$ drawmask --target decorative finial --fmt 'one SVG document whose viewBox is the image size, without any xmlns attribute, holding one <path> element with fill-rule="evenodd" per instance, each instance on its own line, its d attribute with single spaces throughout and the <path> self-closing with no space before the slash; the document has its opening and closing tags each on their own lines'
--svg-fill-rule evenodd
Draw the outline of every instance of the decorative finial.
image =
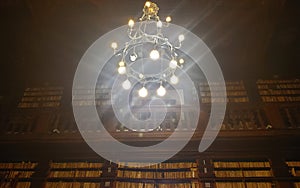
<svg viewBox="0 0 300 188">
<path fill-rule="evenodd" d="M 159 7 L 154 3 L 150 1 L 146 1 L 146 2 L 143 9 L 143 15 L 140 19 L 141 21 L 146 20 L 154 19 L 154 20 L 158 21 L 159 19 L 158 15 Z"/>
</svg>

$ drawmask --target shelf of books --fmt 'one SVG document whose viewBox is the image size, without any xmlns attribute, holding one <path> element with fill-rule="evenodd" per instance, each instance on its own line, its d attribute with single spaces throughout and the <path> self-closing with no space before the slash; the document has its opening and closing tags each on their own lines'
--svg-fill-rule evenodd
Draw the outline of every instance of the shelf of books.
<svg viewBox="0 0 300 188">
<path fill-rule="evenodd" d="M 19 113 L 15 113 L 17 114 L 12 115 L 6 124 L 3 125 L 3 130 L 1 130 L 7 134 L 18 134 L 23 133 L 21 134 L 32 133 L 34 130 L 36 125 L 37 117 L 35 114 L 31 114 L 27 113 L 28 114 L 22 113 L 24 114 Z"/>
<path fill-rule="evenodd" d="M 294 177 L 297 178 L 297 181 L 295 181 L 294 186 L 296 188 L 300 188 L 300 180 L 299 182 L 300 174 L 300 160 L 290 160 L 286 161 L 286 163 L 289 169 L 290 174 Z"/>
<path fill-rule="evenodd" d="M 288 128 L 299 128 L 300 126 L 300 108 L 297 104 L 297 106 L 281 106 L 279 109 L 282 119 L 283 117 L 284 125 Z"/>
<path fill-rule="evenodd" d="M 300 161 L 286 161 L 287 166 L 288 164 L 289 170 L 292 176 L 296 177 L 300 177 Z"/>
<path fill-rule="evenodd" d="M 134 187 L 139 188 L 180 188 L 201 188 L 202 184 L 198 180 L 198 170 L 196 162 L 170 162 L 168 163 L 162 163 L 149 166 L 149 164 L 141 163 L 119 163 L 117 171 L 117 178 L 116 187 L 121 188 L 130 188 Z M 127 165 L 134 166 L 136 167 L 130 167 Z"/>
<path fill-rule="evenodd" d="M 243 82 L 244 81 L 228 81 L 225 83 L 225 87 L 220 84 L 222 83 L 218 82 L 213 82 L 209 84 L 206 82 L 200 82 L 199 85 L 199 91 L 202 103 L 222 103 L 226 102 L 233 103 L 244 103 L 249 102 L 249 98 Z M 223 93 L 226 92 L 228 98 L 224 98 Z"/>
<path fill-rule="evenodd" d="M 33 162 L 26 162 L 22 161 L 24 162 L 1 162 L 0 165 L 0 179 L 1 177 L 0 187 L 8 188 L 12 187 L 17 188 L 30 188 L 32 179 L 32 175 L 35 173 L 35 169 L 37 165 L 37 163 Z"/>
<path fill-rule="evenodd" d="M 270 164 L 269 160 L 259 160 L 255 161 L 251 160 L 213 160 L 214 174 L 216 178 L 216 188 L 225 188 L 229 187 L 236 188 L 258 188 L 256 187 L 265 188 L 272 188 L 272 179 L 273 175 Z"/>
<path fill-rule="evenodd" d="M 258 90 L 260 96 L 262 101 L 267 103 L 272 102 L 272 103 L 277 102 L 300 102 L 300 82 L 299 78 L 294 80 L 259 80 L 256 82 Z"/>
<path fill-rule="evenodd" d="M 151 165 L 147 163 L 128 162 L 124 163 L 121 162 L 117 164 L 106 161 L 91 160 L 89 161 L 51 161 L 46 165 L 48 170 L 42 170 L 46 172 L 44 176 L 35 176 L 38 172 L 37 163 L 33 162 L 4 162 L 0 163 L 0 174 L 1 180 L 0 187 L 30 188 L 35 181 L 43 181 L 42 188 L 229 188 L 274 188 L 276 179 L 272 171 L 271 164 L 268 160 L 260 159 L 256 160 L 238 159 L 233 160 L 229 159 L 199 159 L 196 161 L 184 161 L 165 162 L 158 164 Z M 286 162 L 292 178 L 295 178 L 293 187 L 298 188 L 300 185 L 299 179 L 300 175 L 300 161 L 294 161 L 290 160 Z M 45 182 L 42 177 L 46 177 Z"/>
<path fill-rule="evenodd" d="M 48 133 L 58 133 L 56 134 L 65 133 L 74 133 L 78 132 L 78 129 L 72 112 L 66 111 L 60 111 L 57 113 L 53 113 L 50 115 L 48 123 L 49 123 L 48 128 Z M 87 123 L 87 129 L 89 129 L 89 125 Z"/>
<path fill-rule="evenodd" d="M 151 188 L 202 188 L 202 187 L 199 183 L 195 182 L 189 183 L 168 183 L 170 184 L 164 183 L 142 183 L 126 182 L 122 182 L 118 181 L 116 184 L 116 188 Z"/>
<path fill-rule="evenodd" d="M 269 124 L 270 124 L 265 112 L 262 108 L 250 108 L 248 107 L 243 109 L 241 108 L 236 109 L 230 108 L 227 110 L 222 126 L 222 130 L 248 130 L 263 129 L 267 129 L 271 128 Z"/>
<path fill-rule="evenodd" d="M 79 161 L 73 162 L 56 162 L 50 161 L 50 169 L 47 177 L 47 181 L 45 185 L 45 188 L 82 188 L 100 188 L 100 180 L 103 174 L 104 168 L 104 163 L 100 162 L 88 162 L 84 161 L 84 162 Z"/>
<path fill-rule="evenodd" d="M 111 93 L 109 88 L 97 88 L 94 90 L 93 90 L 89 88 L 77 88 L 73 90 L 73 95 L 72 99 L 73 101 L 73 105 L 78 106 L 84 107 L 85 106 L 90 106 L 95 105 L 103 107 L 104 106 L 110 106 L 111 104 Z"/>
<path fill-rule="evenodd" d="M 300 163 L 299 159 L 298 161 L 292 160 L 288 160 L 290 161 L 286 161 L 286 163 L 289 169 L 290 174 L 294 177 L 300 177 Z M 295 182 L 294 185 L 295 188 L 300 188 L 300 182 Z"/>
<path fill-rule="evenodd" d="M 58 107 L 60 106 L 63 93 L 63 87 L 37 87 L 35 88 L 26 88 L 25 90 L 22 98 L 18 105 L 18 108 L 49 108 Z"/>
</svg>

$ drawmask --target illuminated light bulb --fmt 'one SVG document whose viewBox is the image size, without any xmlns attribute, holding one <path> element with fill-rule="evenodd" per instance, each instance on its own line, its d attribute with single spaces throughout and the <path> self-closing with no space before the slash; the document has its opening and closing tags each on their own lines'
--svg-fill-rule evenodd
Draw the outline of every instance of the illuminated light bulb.
<svg viewBox="0 0 300 188">
<path fill-rule="evenodd" d="M 114 42 L 111 44 L 111 48 L 116 49 L 118 46 L 116 42 Z"/>
<path fill-rule="evenodd" d="M 134 62 L 137 58 L 137 54 L 133 53 L 135 54 L 131 54 L 129 58 L 130 58 L 130 61 Z"/>
<path fill-rule="evenodd" d="M 149 9 L 149 13 L 155 13 L 155 10 L 151 7 L 149 7 L 148 11 Z"/>
<path fill-rule="evenodd" d="M 128 25 L 131 29 L 133 27 L 135 23 L 134 22 L 131 18 L 128 23 Z"/>
<path fill-rule="evenodd" d="M 173 59 L 172 59 L 169 64 L 169 67 L 173 69 L 176 69 L 177 65 L 177 61 Z"/>
<path fill-rule="evenodd" d="M 130 89 L 131 87 L 131 83 L 128 79 L 126 80 L 122 83 L 122 87 L 126 90 Z"/>
<path fill-rule="evenodd" d="M 168 22 L 168 23 L 172 21 L 170 20 L 172 20 L 170 16 L 169 16 L 167 17 L 166 18 L 166 22 Z"/>
<path fill-rule="evenodd" d="M 151 3 L 150 1 L 147 1 L 145 4 L 146 7 L 150 7 Z"/>
<path fill-rule="evenodd" d="M 157 95 L 160 96 L 164 96 L 166 93 L 166 89 L 161 85 L 157 90 Z"/>
<path fill-rule="evenodd" d="M 160 28 L 162 27 L 162 22 L 160 21 L 157 22 L 157 27 Z"/>
<path fill-rule="evenodd" d="M 139 78 L 142 78 L 140 79 L 144 78 L 144 75 L 143 74 L 139 74 Z"/>
<path fill-rule="evenodd" d="M 126 72 L 126 67 L 124 66 L 120 66 L 118 69 L 118 73 L 121 74 L 125 74 Z"/>
<path fill-rule="evenodd" d="M 184 38 L 185 40 L 184 34 L 183 36 L 182 34 L 178 36 L 179 43 L 180 42 L 184 41 Z"/>
<path fill-rule="evenodd" d="M 153 49 L 150 53 L 150 57 L 152 60 L 156 60 L 160 58 L 160 55 L 158 51 L 154 49 L 154 51 Z"/>
<path fill-rule="evenodd" d="M 142 87 L 138 92 L 139 96 L 142 97 L 146 97 L 148 94 L 148 92 L 146 88 L 144 87 Z"/>
<path fill-rule="evenodd" d="M 125 66 L 125 62 L 124 61 L 120 61 L 119 64 L 120 67 L 124 67 Z"/>
<path fill-rule="evenodd" d="M 179 59 L 179 63 L 182 64 L 184 63 L 184 59 L 180 58 L 182 59 Z"/>
<path fill-rule="evenodd" d="M 173 84 L 177 84 L 179 81 L 178 77 L 174 75 L 172 75 L 170 79 L 170 82 Z"/>
</svg>

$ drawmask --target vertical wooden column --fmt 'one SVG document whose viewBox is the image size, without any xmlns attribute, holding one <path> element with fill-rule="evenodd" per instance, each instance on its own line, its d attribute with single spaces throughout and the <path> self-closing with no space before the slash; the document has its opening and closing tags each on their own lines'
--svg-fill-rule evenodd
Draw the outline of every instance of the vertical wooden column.
<svg viewBox="0 0 300 188">
<path fill-rule="evenodd" d="M 107 161 L 106 160 L 103 166 L 102 177 L 104 179 L 101 183 L 101 188 L 114 188 L 115 186 L 115 181 L 114 181 L 117 175 L 117 164 Z"/>
<path fill-rule="evenodd" d="M 285 127 L 284 126 L 284 122 L 281 115 L 279 111 L 279 106 L 278 104 L 274 104 L 270 103 L 272 104 L 264 104 L 264 106 L 263 108 L 265 112 L 268 119 L 269 119 L 270 123 L 273 128 L 278 128 L 282 129 L 283 128 L 287 128 Z"/>
<path fill-rule="evenodd" d="M 32 177 L 32 181 L 31 188 L 44 188 L 46 183 L 47 176 L 50 168 L 48 160 L 40 160 L 42 161 L 38 161 L 38 164 L 35 170 L 35 172 Z"/>
<path fill-rule="evenodd" d="M 288 166 L 286 164 L 283 158 L 281 157 L 285 155 L 279 155 L 281 154 L 277 153 L 273 155 L 272 154 L 271 161 L 271 165 L 275 179 L 277 179 L 276 186 L 276 188 L 294 188 L 293 182 L 285 180 L 286 181 L 280 179 L 282 179 L 291 177 L 291 175 L 289 172 Z"/>
<path fill-rule="evenodd" d="M 203 188 L 204 187 L 206 187 L 210 186 L 210 188 L 214 188 L 214 182 L 211 180 L 213 180 L 215 176 L 213 170 L 213 164 L 211 159 L 205 158 L 199 158 L 197 161 L 199 173 L 199 178 L 202 183 Z"/>
</svg>

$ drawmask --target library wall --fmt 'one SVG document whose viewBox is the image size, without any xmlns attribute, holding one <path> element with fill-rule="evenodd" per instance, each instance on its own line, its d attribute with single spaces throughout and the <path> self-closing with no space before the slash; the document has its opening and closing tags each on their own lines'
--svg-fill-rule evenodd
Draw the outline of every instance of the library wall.
<svg viewBox="0 0 300 188">
<path fill-rule="evenodd" d="M 257 91 L 261 101 L 253 101 L 254 97 L 250 96 L 243 81 L 226 81 L 227 103 L 227 108 L 225 117 L 222 126 L 222 130 L 249 130 L 296 128 L 300 128 L 300 115 L 299 100 L 297 100 L 300 96 L 300 82 L 297 78 L 293 80 L 260 80 L 256 81 Z M 0 118 L 0 123 L 2 128 L 0 132 L 7 134 L 20 134 L 35 133 L 62 134 L 77 133 L 78 131 L 70 106 L 62 102 L 64 88 L 59 86 L 48 86 L 46 87 L 40 87 L 26 88 L 14 112 L 4 112 Z M 95 104 L 99 112 L 100 117 L 107 125 L 106 129 L 112 132 L 129 132 L 131 131 L 121 124 L 114 115 L 111 107 L 110 92 L 108 88 L 98 88 L 94 91 L 87 88 L 78 88 L 74 90 L 73 105 L 83 108 Z M 218 95 L 223 87 L 217 82 L 211 83 L 211 86 L 204 82 L 198 83 L 198 92 L 200 97 L 201 107 L 201 113 L 207 116 L 202 116 L 200 122 L 206 122 L 210 112 L 208 106 L 212 103 L 224 102 L 224 97 Z M 176 101 L 166 101 L 173 109 L 168 112 L 164 122 L 156 129 L 147 131 L 170 132 L 175 130 L 179 120 L 180 108 L 177 107 L 180 101 L 173 99 Z M 189 130 L 193 131 L 188 122 L 189 116 L 193 116 L 190 111 L 183 112 L 181 121 L 183 130 Z M 82 118 L 86 126 L 86 132 L 101 131 L 99 127 L 92 125 L 95 120 Z M 148 111 L 139 110 L 141 111 L 133 112 L 138 119 L 147 119 L 150 115 Z M 211 90 L 214 91 L 215 96 L 211 96 Z M 94 94 L 97 100 L 92 101 Z M 273 99 L 267 99 L 268 97 Z M 138 125 L 136 131 L 138 131 Z"/>
<path fill-rule="evenodd" d="M 220 158 L 212 159 L 206 158 L 205 160 L 199 159 L 192 161 L 174 161 L 166 162 L 145 167 L 145 163 L 134 163 L 137 167 L 128 167 L 129 163 L 121 163 L 116 164 L 107 161 L 91 160 L 48 161 L 48 169 L 46 169 L 46 177 L 34 176 L 32 175 L 38 172 L 37 168 L 38 163 L 34 162 L 0 162 L 1 187 L 5 187 L 30 188 L 34 181 L 44 179 L 45 181 L 42 185 L 43 188 L 113 188 L 133 188 L 131 187 L 143 188 L 147 187 L 152 188 L 192 188 L 226 188 L 230 187 L 237 188 L 280 188 L 272 169 L 272 162 L 267 159 L 236 159 Z M 300 165 L 299 161 L 295 161 L 288 160 L 286 163 L 294 177 L 299 177 L 299 170 Z M 298 188 L 299 184 L 295 178 L 294 186 Z"/>
<path fill-rule="evenodd" d="M 298 158 L 277 164 L 272 159 L 273 155 L 283 159 L 296 153 L 297 147 L 290 143 L 297 144 L 300 124 L 300 111 L 298 98 L 300 89 L 298 80 L 260 80 L 256 82 L 259 97 L 260 101 L 253 101 L 253 97 L 249 96 L 243 81 L 227 82 L 227 109 L 219 138 L 221 145 L 231 139 L 230 143 L 234 143 L 231 149 L 222 148 L 218 154 L 214 155 L 215 149 L 209 151 L 208 157 L 200 159 L 198 154 L 180 161 L 172 161 L 146 167 L 129 168 L 125 163 L 113 164 L 106 161 L 84 159 L 85 154 L 75 150 L 73 159 L 59 156 L 55 159 L 49 159 L 20 161 L 0 161 L 0 187 L 13 187 L 22 188 L 32 187 L 55 188 L 62 187 L 99 188 L 106 187 L 171 188 L 179 187 L 206 188 L 240 187 L 251 188 L 295 188 L 299 187 L 300 165 Z M 37 139 L 47 146 L 64 148 L 64 143 L 75 141 L 79 134 L 77 126 L 69 103 L 67 108 L 63 101 L 63 87 L 42 87 L 40 88 L 27 88 L 14 111 L 2 113 L 0 124 L 2 128 L 0 132 L 3 143 L 13 143 L 15 138 L 21 138 L 16 145 L 21 144 L 23 136 L 32 143 Z M 95 103 L 97 107 L 103 107 L 106 112 L 99 112 L 99 116 L 108 122 L 110 132 L 121 135 L 124 137 L 138 135 L 120 124 L 111 114 L 108 89 L 94 91 L 98 97 L 97 101 L 91 101 L 93 92 L 87 89 L 78 89 L 79 94 L 74 101 L 74 105 L 84 108 Z M 218 82 L 211 88 L 204 84 L 199 83 L 200 101 L 202 106 L 200 123 L 204 123 L 210 114 L 209 109 L 211 102 L 224 102 L 221 96 L 211 96 L 209 89 L 218 89 Z M 156 136 L 165 135 L 174 131 L 179 120 L 179 114 L 175 107 L 179 101 L 169 101 L 171 106 L 176 110 L 168 112 L 165 122 L 148 134 Z M 83 119 L 86 126 L 85 132 L 103 131 L 97 127 L 93 126 L 93 119 Z M 188 124 L 189 116 L 194 114 L 184 113 L 182 123 L 187 127 L 183 127 L 183 131 L 194 131 Z M 261 151 L 266 141 L 274 143 L 274 152 L 270 154 L 270 148 L 266 148 L 267 151 Z M 234 159 L 229 158 L 235 151 L 237 158 L 241 155 L 238 151 L 243 151 L 244 159 Z M 245 158 L 245 156 L 255 156 L 257 152 L 266 158 L 258 159 Z M 136 114 L 140 119 L 146 119 L 148 114 L 143 111 Z M 240 134 L 251 133 L 252 137 L 238 138 Z M 196 141 L 187 146 L 187 150 L 200 143 Z M 43 163 L 48 163 L 42 169 L 36 168 Z M 246 146 L 240 146 L 239 139 L 241 139 Z M 284 146 L 292 150 L 285 153 Z M 256 144 L 259 149 L 249 148 Z M 39 150 L 44 146 L 39 142 Z M 39 158 L 31 154 L 28 158 L 33 157 Z M 50 145 L 55 141 L 58 145 Z M 251 152 L 245 154 L 248 148 Z M 181 159 L 187 157 L 182 154 Z M 246 143 L 247 140 L 255 143 Z M 197 136 L 201 134 L 196 130 Z M 14 155 L 19 152 L 12 152 Z"/>
<path fill-rule="evenodd" d="M 264 129 L 268 129 L 273 127 L 270 127 L 270 124 L 265 112 L 262 108 L 256 108 L 258 107 L 254 108 L 235 108 L 237 109 L 230 108 L 227 110 L 222 126 L 222 130 L 247 130 Z"/>
<path fill-rule="evenodd" d="M 30 188 L 32 179 L 32 175 L 34 174 L 37 163 L 33 162 L 27 162 L 21 161 L 23 162 L 4 162 L 0 163 L 0 187 L 7 188 L 13 187 L 16 188 Z"/>
<path fill-rule="evenodd" d="M 262 101 L 267 103 L 272 102 L 300 102 L 300 82 L 299 78 L 294 80 L 259 80 L 256 82 L 257 84 L 258 91 Z"/>
<path fill-rule="evenodd" d="M 37 87 L 35 88 L 26 88 L 23 96 L 21 100 L 18 105 L 18 108 L 48 108 L 59 107 L 62 98 L 63 92 L 63 87 Z"/>
<path fill-rule="evenodd" d="M 199 83 L 199 91 L 201 99 L 201 103 L 222 103 L 226 102 L 233 103 L 245 103 L 249 102 L 249 98 L 243 82 L 244 81 L 226 81 L 224 86 L 220 85 L 222 84 L 218 82 L 213 82 L 209 84 L 205 82 Z M 224 97 L 226 96 L 221 96 L 223 92 L 226 92 L 227 98 Z M 225 89 L 226 91 L 223 90 Z"/>
</svg>

